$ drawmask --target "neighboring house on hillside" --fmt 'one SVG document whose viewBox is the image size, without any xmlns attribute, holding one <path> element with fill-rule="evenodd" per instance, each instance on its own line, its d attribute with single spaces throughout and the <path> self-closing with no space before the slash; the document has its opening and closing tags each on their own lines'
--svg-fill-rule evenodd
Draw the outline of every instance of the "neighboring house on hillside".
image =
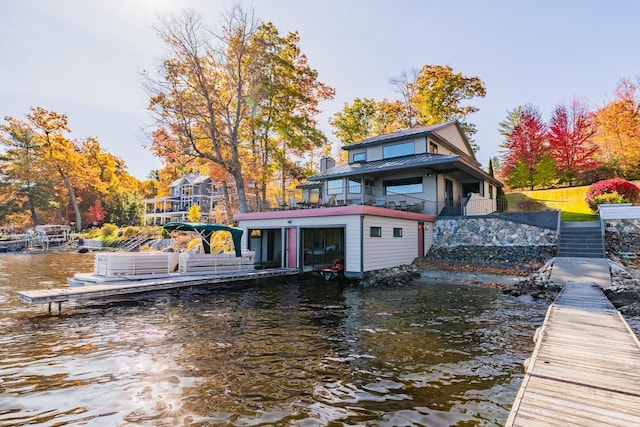
<svg viewBox="0 0 640 427">
<path fill-rule="evenodd" d="M 143 200 L 144 206 L 144 210 L 143 225 L 163 225 L 172 221 L 186 221 L 190 208 L 195 205 L 199 205 L 203 223 L 207 221 L 214 207 L 223 198 L 221 189 L 215 187 L 209 176 L 200 176 L 198 172 L 187 174 L 171 183 L 169 186 L 170 192 L 169 196 Z"/>
<path fill-rule="evenodd" d="M 266 266 L 272 265 L 297 268 L 307 271 L 316 270 L 338 259 L 344 259 L 345 275 L 357 277 L 368 271 L 410 263 L 427 252 L 432 241 L 432 224 L 439 215 L 485 215 L 497 210 L 496 193 L 501 183 L 483 171 L 458 123 L 452 121 L 430 126 L 403 130 L 371 138 L 342 147 L 348 152 L 348 163 L 336 166 L 331 159 L 323 159 L 320 172 L 301 185 L 302 197 L 300 201 L 294 200 L 288 201 L 288 209 L 276 211 L 234 215 L 238 225 L 245 230 L 243 247 L 256 251 L 256 260 Z"/>
</svg>

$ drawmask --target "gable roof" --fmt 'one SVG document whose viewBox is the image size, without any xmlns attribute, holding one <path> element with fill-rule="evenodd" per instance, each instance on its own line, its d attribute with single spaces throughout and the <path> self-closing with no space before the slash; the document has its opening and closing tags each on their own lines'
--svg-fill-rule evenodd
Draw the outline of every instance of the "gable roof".
<svg viewBox="0 0 640 427">
<path fill-rule="evenodd" d="M 210 177 L 206 175 L 200 175 L 198 171 L 193 173 L 186 174 L 169 184 L 169 187 L 177 187 L 189 184 L 190 185 L 197 185 L 205 182 L 210 181 Z"/>
<path fill-rule="evenodd" d="M 466 146 L 470 154 L 473 152 L 466 136 L 462 130 L 457 120 L 450 121 L 421 127 L 403 129 L 398 131 L 368 138 L 361 141 L 343 146 L 342 148 L 346 150 L 385 143 L 416 137 L 425 136 L 431 134 L 437 134 L 439 130 L 452 126 L 456 126 L 458 131 Z"/>
<path fill-rule="evenodd" d="M 309 181 L 321 179 L 334 178 L 356 175 L 370 174 L 374 173 L 413 168 L 435 166 L 455 162 L 459 160 L 459 156 L 427 153 L 398 157 L 361 163 L 344 163 L 316 174 L 308 178 Z"/>
</svg>

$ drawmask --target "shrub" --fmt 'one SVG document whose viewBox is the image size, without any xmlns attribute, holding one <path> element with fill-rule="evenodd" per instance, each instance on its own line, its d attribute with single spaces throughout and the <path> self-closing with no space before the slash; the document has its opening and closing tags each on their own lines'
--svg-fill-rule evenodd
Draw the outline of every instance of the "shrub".
<svg viewBox="0 0 640 427">
<path fill-rule="evenodd" d="M 103 236 L 108 236 L 112 234 L 117 230 L 117 226 L 114 224 L 109 223 L 105 223 L 101 228 L 101 232 Z"/>
<path fill-rule="evenodd" d="M 518 204 L 518 209 L 521 211 L 538 211 L 546 209 L 546 205 L 544 203 L 534 199 L 528 198 L 523 198 Z"/>
<path fill-rule="evenodd" d="M 597 212 L 597 204 L 596 197 L 605 194 L 617 193 L 623 199 L 622 203 L 635 203 L 640 197 L 640 189 L 634 184 L 621 178 L 614 178 L 597 182 L 591 185 L 586 193 L 585 200 L 593 212 Z"/>
<path fill-rule="evenodd" d="M 616 192 L 611 193 L 605 193 L 597 196 L 596 195 L 594 199 L 596 206 L 602 204 L 620 204 L 625 203 L 624 199 L 621 195 Z"/>
<path fill-rule="evenodd" d="M 124 231 L 124 236 L 125 238 L 129 238 L 135 235 L 139 232 L 139 229 L 136 227 L 128 226 Z"/>
</svg>

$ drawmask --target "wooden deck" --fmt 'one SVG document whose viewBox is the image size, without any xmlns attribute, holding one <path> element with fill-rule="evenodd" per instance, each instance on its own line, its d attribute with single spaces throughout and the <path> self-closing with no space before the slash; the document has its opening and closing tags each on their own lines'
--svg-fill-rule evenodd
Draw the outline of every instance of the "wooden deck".
<svg viewBox="0 0 640 427">
<path fill-rule="evenodd" d="M 233 282 L 253 280 L 265 278 L 300 274 L 298 269 L 281 269 L 273 269 L 242 271 L 227 271 L 215 274 L 199 275 L 166 275 L 158 279 L 128 280 L 121 280 L 92 285 L 73 287 L 67 287 L 55 289 L 35 290 L 19 292 L 19 300 L 31 304 L 49 303 L 49 311 L 52 303 L 57 302 L 59 311 L 61 302 L 101 298 L 154 291 Z"/>
<path fill-rule="evenodd" d="M 615 310 L 598 285 L 591 283 L 568 282 L 549 309 L 543 325 L 536 334 L 536 346 L 526 369 L 526 373 L 506 425 L 511 426 L 640 426 L 640 343 L 620 314 Z"/>
</svg>

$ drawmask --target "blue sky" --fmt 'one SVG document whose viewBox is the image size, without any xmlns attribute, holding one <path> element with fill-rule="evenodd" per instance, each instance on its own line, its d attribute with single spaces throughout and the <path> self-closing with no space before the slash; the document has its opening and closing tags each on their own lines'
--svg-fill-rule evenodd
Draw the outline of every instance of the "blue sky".
<svg viewBox="0 0 640 427">
<path fill-rule="evenodd" d="M 337 89 L 335 100 L 323 102 L 319 126 L 335 142 L 328 119 L 356 97 L 396 99 L 390 79 L 427 64 L 448 65 L 467 76 L 477 76 L 486 83 L 487 97 L 471 101 L 481 110 L 468 118 L 479 128 L 474 140 L 481 147 L 476 157 L 486 167 L 489 158 L 499 154 L 500 138 L 497 127 L 511 109 L 529 102 L 539 107 L 547 120 L 555 106 L 579 98 L 597 109 L 610 99 L 620 78 L 637 79 L 640 74 L 640 32 L 637 27 L 640 1 L 524 1 L 336 0 L 311 1 L 297 0 L 256 0 L 241 3 L 254 8 L 259 19 L 273 22 L 281 33 L 299 31 L 302 50 L 319 74 L 319 80 Z M 146 108 L 148 102 L 139 72 L 156 69 L 166 49 L 153 29 L 160 15 L 187 8 L 200 12 L 212 30 L 217 27 L 220 13 L 229 10 L 232 0 L 2 0 L 0 18 L 0 118 L 7 116 L 23 118 L 32 105 L 67 114 L 74 138 L 96 137 L 107 150 L 125 160 L 131 174 L 143 180 L 152 169 L 160 168 L 162 163 L 143 147 L 152 120 Z"/>
</svg>

